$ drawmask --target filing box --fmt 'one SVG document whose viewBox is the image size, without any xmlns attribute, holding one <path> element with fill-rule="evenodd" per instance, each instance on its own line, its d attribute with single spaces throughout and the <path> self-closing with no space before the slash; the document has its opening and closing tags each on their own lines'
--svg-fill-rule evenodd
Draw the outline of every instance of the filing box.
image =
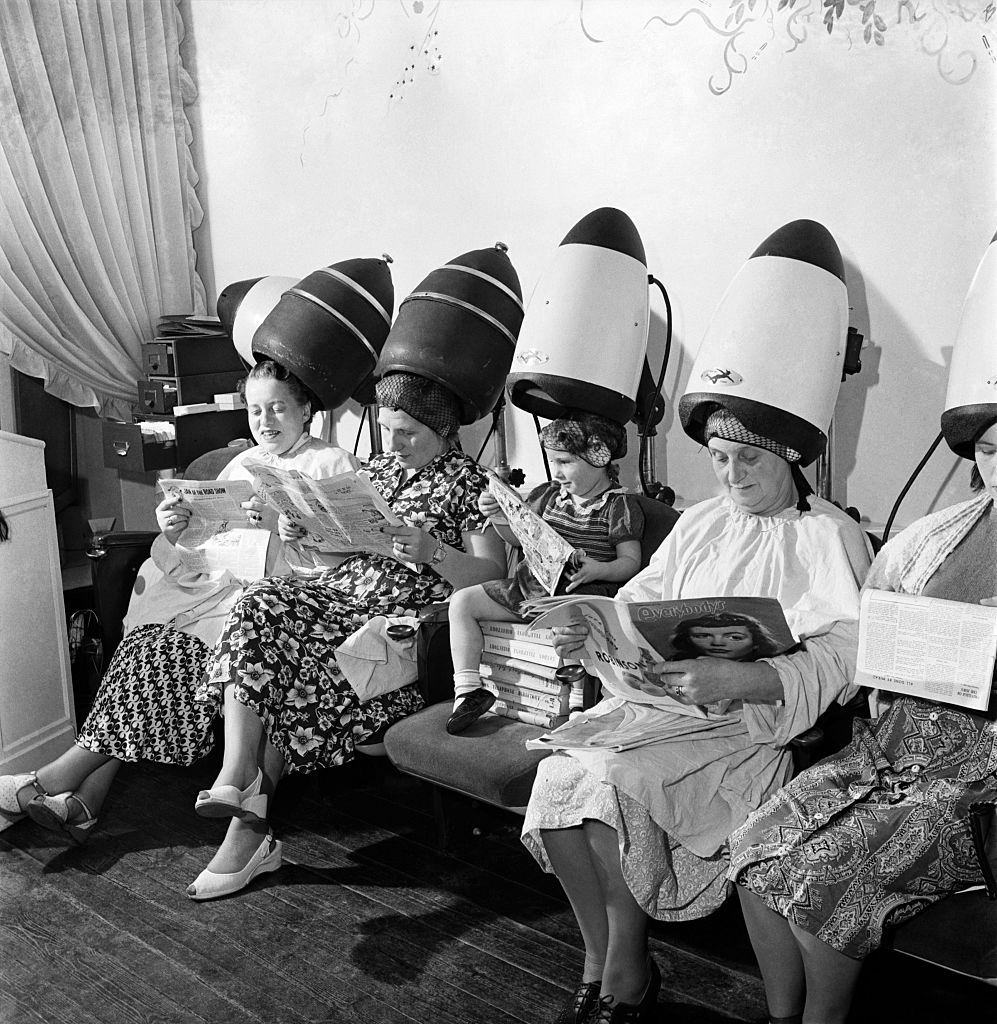
<svg viewBox="0 0 997 1024">
<path fill-rule="evenodd" d="M 169 415 L 176 405 L 190 405 L 205 402 L 212 402 L 216 393 L 235 391 L 239 381 L 245 377 L 245 370 L 241 370 L 206 373 L 193 375 L 152 377 L 138 382 L 138 407 L 143 414 Z"/>
<path fill-rule="evenodd" d="M 252 438 L 245 409 L 191 414 L 175 418 L 150 416 L 143 418 L 149 420 L 163 420 L 175 424 L 176 439 L 169 442 L 157 441 L 143 434 L 139 424 L 105 420 L 102 424 L 104 466 L 120 471 L 142 473 L 168 468 L 182 469 L 201 454 L 225 446 L 236 438 Z"/>
<path fill-rule="evenodd" d="M 231 371 L 238 371 L 238 380 L 248 372 L 229 335 L 208 336 L 161 338 L 143 344 L 143 364 L 146 375 L 152 377 L 179 377 Z M 217 388 L 219 392 L 231 388 Z"/>
</svg>

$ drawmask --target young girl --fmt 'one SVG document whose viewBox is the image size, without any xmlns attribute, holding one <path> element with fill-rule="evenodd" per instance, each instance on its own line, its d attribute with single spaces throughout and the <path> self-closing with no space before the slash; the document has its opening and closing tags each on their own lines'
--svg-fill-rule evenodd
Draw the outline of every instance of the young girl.
<svg viewBox="0 0 997 1024">
<path fill-rule="evenodd" d="M 549 424 L 540 434 L 541 443 L 548 454 L 552 480 L 530 492 L 526 504 L 579 551 L 566 582 L 558 585 L 558 593 L 576 592 L 611 596 L 640 569 L 640 542 L 645 520 L 636 498 L 621 489 L 614 461 L 626 453 L 625 427 L 602 417 L 578 411 Z M 520 622 L 522 603 L 547 594 L 523 560 L 511 579 L 487 582 L 457 591 L 451 598 L 449 617 L 455 688 L 455 705 L 446 727 L 450 734 L 459 734 L 490 708 L 496 696 L 481 685 L 479 670 L 483 644 L 480 621 Z M 509 528 L 493 522 L 501 513 L 496 499 L 486 491 L 479 497 L 479 506 L 508 544 L 519 545 Z M 581 685 L 571 688 L 570 709 L 582 709 Z"/>
</svg>

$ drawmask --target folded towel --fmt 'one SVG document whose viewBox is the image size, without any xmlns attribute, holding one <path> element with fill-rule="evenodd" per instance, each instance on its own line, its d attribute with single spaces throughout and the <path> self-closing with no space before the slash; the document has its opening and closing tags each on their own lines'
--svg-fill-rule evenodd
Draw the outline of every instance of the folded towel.
<svg viewBox="0 0 997 1024">
<path fill-rule="evenodd" d="M 418 629 L 418 619 L 410 616 L 375 616 L 345 640 L 336 650 L 337 663 L 361 702 L 396 690 L 417 680 L 415 636 L 405 640 L 394 640 L 387 635 L 387 627 L 401 623 Z"/>
</svg>

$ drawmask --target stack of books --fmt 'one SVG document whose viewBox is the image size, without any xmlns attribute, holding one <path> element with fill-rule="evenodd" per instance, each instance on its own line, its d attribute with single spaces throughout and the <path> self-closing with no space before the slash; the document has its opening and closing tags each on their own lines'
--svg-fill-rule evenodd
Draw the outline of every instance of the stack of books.
<svg viewBox="0 0 997 1024">
<path fill-rule="evenodd" d="M 553 647 L 550 629 L 531 630 L 526 624 L 487 621 L 481 623 L 484 643 L 480 673 L 483 684 L 498 695 L 491 712 L 548 729 L 555 728 L 568 720 L 569 686 L 560 682 L 554 674 L 561 662 Z"/>
</svg>

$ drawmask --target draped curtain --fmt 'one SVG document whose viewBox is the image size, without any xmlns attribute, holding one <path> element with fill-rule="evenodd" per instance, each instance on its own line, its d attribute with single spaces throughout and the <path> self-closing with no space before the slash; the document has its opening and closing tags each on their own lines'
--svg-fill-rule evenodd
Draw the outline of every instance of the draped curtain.
<svg viewBox="0 0 997 1024">
<path fill-rule="evenodd" d="M 0 350 L 17 370 L 45 380 L 46 389 L 71 404 L 127 419 L 142 370 L 141 341 L 154 338 L 157 317 L 165 312 L 205 312 L 204 290 L 196 272 L 192 233 L 203 215 L 194 189 L 197 182 L 189 147 L 191 132 L 183 106 L 195 100 L 194 84 L 181 65 L 179 46 L 184 32 L 177 0 L 1 0 L 0 5 Z"/>
</svg>

